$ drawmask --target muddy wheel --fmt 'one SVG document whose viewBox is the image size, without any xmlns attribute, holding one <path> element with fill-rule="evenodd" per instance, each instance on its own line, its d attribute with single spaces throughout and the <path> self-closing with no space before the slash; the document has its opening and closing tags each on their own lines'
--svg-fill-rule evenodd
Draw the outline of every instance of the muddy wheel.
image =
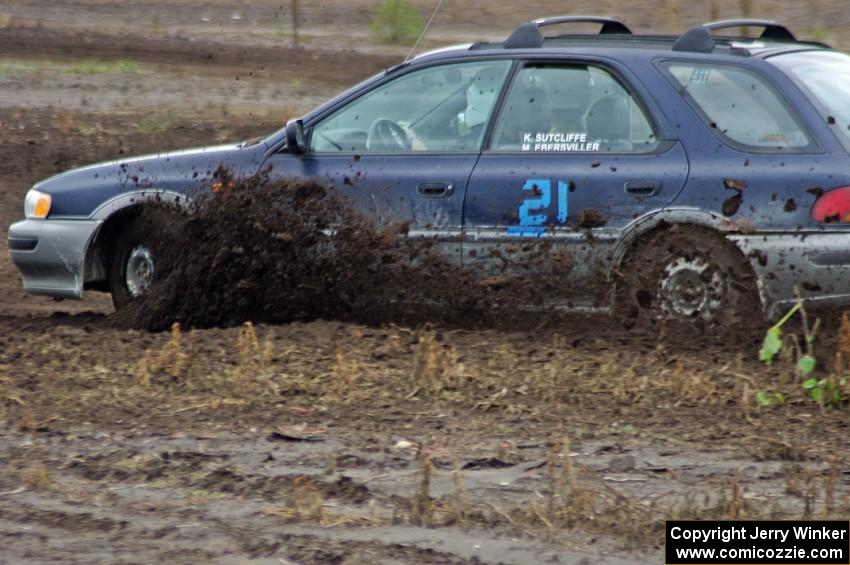
<svg viewBox="0 0 850 565">
<path fill-rule="evenodd" d="M 639 318 L 674 320 L 720 326 L 761 320 L 761 312 L 755 276 L 746 258 L 734 245 L 720 234 L 708 229 L 682 226 L 675 226 L 653 232 L 639 241 L 621 265 L 616 293 L 617 307 L 615 311 L 626 323 L 632 323 Z"/>
<path fill-rule="evenodd" d="M 118 234 L 110 257 L 108 279 L 112 300 L 116 310 L 121 310 L 132 302 L 144 296 L 149 292 L 157 272 L 157 250 L 151 224 L 142 213 L 130 219 L 124 229 Z"/>
</svg>

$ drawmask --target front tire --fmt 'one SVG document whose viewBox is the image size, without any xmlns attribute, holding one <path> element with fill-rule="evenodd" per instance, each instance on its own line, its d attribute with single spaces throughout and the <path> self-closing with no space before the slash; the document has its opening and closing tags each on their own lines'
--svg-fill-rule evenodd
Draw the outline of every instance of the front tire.
<svg viewBox="0 0 850 565">
<path fill-rule="evenodd" d="M 124 309 L 132 302 L 140 299 L 148 294 L 153 284 L 157 273 L 154 237 L 150 230 L 146 228 L 143 215 L 139 214 L 130 219 L 125 229 L 118 234 L 116 243 L 113 247 L 109 263 L 108 281 L 113 303 L 116 310 Z"/>
</svg>

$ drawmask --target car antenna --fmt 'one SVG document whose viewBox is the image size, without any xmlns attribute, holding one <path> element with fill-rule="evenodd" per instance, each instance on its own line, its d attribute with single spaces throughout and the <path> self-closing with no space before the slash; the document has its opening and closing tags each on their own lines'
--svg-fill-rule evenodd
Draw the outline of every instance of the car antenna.
<svg viewBox="0 0 850 565">
<path fill-rule="evenodd" d="M 438 1 L 432 14 L 422 31 L 417 40 L 404 60 L 404 63 L 408 62 L 412 57 L 417 48 L 429 29 L 437 14 L 442 5 L 444 0 L 438 0 Z"/>
</svg>

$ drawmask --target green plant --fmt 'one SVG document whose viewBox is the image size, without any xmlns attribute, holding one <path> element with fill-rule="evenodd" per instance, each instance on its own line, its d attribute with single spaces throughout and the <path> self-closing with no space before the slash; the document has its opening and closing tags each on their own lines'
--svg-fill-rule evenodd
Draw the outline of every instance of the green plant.
<svg viewBox="0 0 850 565">
<path fill-rule="evenodd" d="M 848 400 L 848 380 L 847 375 L 850 370 L 847 361 L 850 350 L 850 315 L 845 311 L 842 316 L 837 338 L 837 349 L 835 355 L 835 365 L 830 377 L 819 379 L 813 377 L 803 381 L 803 386 L 809 393 L 812 399 L 820 405 L 822 411 L 838 406 Z"/>
<path fill-rule="evenodd" d="M 797 303 L 773 326 L 766 333 L 760 353 L 760 360 L 768 364 L 772 363 L 774 357 L 786 348 L 786 343 L 792 343 L 796 361 L 796 367 L 799 375 L 807 378 L 802 382 L 802 386 L 814 402 L 818 403 L 822 410 L 835 407 L 849 400 L 847 369 L 844 357 L 850 343 L 850 320 L 846 312 L 842 318 L 842 323 L 839 333 L 835 369 L 829 376 L 822 378 L 811 376 L 816 367 L 816 360 L 813 352 L 815 340 L 820 323 L 819 318 L 811 325 L 806 311 L 799 297 Z M 800 313 L 805 344 L 805 352 L 801 346 L 797 336 L 792 334 L 783 339 L 782 327 L 796 312 Z M 757 403 L 764 407 L 784 403 L 784 398 L 780 392 L 757 391 L 756 396 Z"/>
<path fill-rule="evenodd" d="M 70 62 L 49 60 L 34 60 L 3 57 L 0 61 L 0 76 L 15 73 L 57 73 L 65 75 L 92 75 L 115 74 L 146 74 L 151 71 L 148 67 L 132 59 L 101 60 L 88 58 L 75 60 Z"/>
<path fill-rule="evenodd" d="M 814 378 L 810 378 L 803 382 L 804 389 L 808 390 L 812 399 L 820 405 L 823 410 L 829 407 L 835 407 L 842 403 L 846 400 L 844 393 L 847 383 L 846 377 L 838 377 L 833 374 L 826 378 L 820 379 Z"/>
<path fill-rule="evenodd" d="M 823 27 L 816 27 L 805 32 L 805 35 L 809 37 L 811 40 L 819 42 L 825 42 L 830 39 L 830 34 L 829 30 Z"/>
<path fill-rule="evenodd" d="M 756 401 L 759 405 L 766 408 L 775 405 L 780 405 L 784 403 L 784 395 L 779 391 L 772 391 L 758 390 L 755 395 Z"/>
<path fill-rule="evenodd" d="M 799 312 L 802 319 L 802 326 L 805 342 L 805 353 L 800 346 L 796 334 L 788 336 L 793 345 L 797 361 L 796 365 L 800 375 L 810 375 L 816 367 L 816 360 L 813 353 L 816 334 L 821 322 L 818 318 L 811 326 L 808 320 L 808 315 L 799 297 L 797 303 L 775 324 L 767 330 L 759 356 L 760 360 L 770 365 L 776 355 L 782 351 L 787 340 L 783 340 L 782 327 L 795 313 Z"/>
<path fill-rule="evenodd" d="M 417 10 L 408 0 L 384 0 L 376 11 L 370 23 L 370 30 L 379 40 L 386 43 L 401 44 L 412 44 L 417 38 L 423 27 L 423 22 Z"/>
<path fill-rule="evenodd" d="M 152 113 L 142 118 L 136 125 L 137 129 L 143 132 L 149 133 L 153 133 L 173 128 L 177 120 L 177 115 L 174 111 L 170 109 L 164 112 Z"/>
</svg>

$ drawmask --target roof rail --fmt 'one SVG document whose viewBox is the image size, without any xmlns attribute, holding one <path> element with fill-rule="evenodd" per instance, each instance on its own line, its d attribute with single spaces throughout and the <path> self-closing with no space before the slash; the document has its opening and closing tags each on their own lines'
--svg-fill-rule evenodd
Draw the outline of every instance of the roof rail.
<svg viewBox="0 0 850 565">
<path fill-rule="evenodd" d="M 544 37 L 539 29 L 543 27 L 567 23 L 597 23 L 602 24 L 599 34 L 632 34 L 631 30 L 621 21 L 613 18 L 596 16 L 557 16 L 528 21 L 518 26 L 502 45 L 507 49 L 528 48 L 538 48 L 543 45 Z"/>
<path fill-rule="evenodd" d="M 796 38 L 787 27 L 770 20 L 750 19 L 734 19 L 707 23 L 690 29 L 673 44 L 673 51 L 686 51 L 704 53 L 711 53 L 717 45 L 709 32 L 724 29 L 746 27 L 761 27 L 765 29 L 759 38 L 777 41 L 786 41 L 797 42 Z"/>
</svg>

